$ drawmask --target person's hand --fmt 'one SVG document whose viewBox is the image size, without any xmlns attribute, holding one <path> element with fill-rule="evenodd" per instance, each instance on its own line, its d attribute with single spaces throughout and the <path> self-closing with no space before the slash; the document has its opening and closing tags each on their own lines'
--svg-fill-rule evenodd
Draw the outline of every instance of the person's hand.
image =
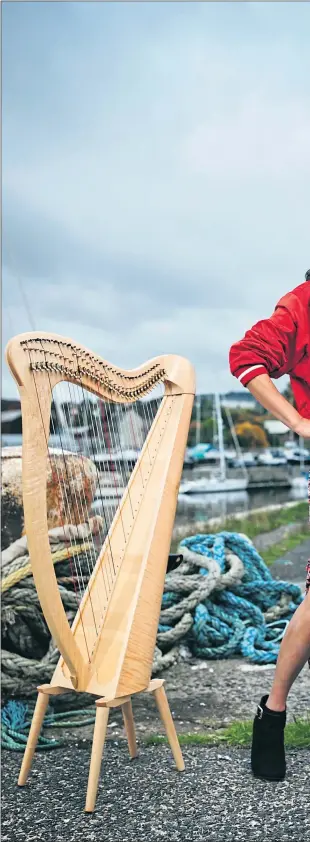
<svg viewBox="0 0 310 842">
<path fill-rule="evenodd" d="M 310 419 L 308 419 L 300 417 L 300 420 L 294 430 L 301 438 L 310 439 Z"/>
</svg>

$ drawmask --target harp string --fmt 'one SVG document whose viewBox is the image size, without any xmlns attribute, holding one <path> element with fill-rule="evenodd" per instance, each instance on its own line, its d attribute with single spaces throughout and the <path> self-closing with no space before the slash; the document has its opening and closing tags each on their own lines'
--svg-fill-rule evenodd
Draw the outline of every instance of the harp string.
<svg viewBox="0 0 310 842">
<path fill-rule="evenodd" d="M 100 424 L 99 421 L 98 414 L 96 411 L 95 416 L 95 439 L 96 445 L 93 446 L 93 461 L 96 466 L 97 476 L 97 487 L 96 492 L 97 496 L 97 500 L 99 500 L 101 505 L 104 512 L 105 519 L 107 532 L 109 532 L 111 521 L 110 512 L 107 513 L 102 496 L 97 494 L 101 489 L 102 478 L 100 468 L 98 468 L 97 451 L 98 448 L 104 452 L 105 448 L 103 436 L 103 431 L 102 427 L 101 414 L 100 414 Z M 98 400 L 97 402 L 97 407 L 99 411 L 101 413 L 101 408 Z"/>
<path fill-rule="evenodd" d="M 120 431 L 121 429 L 121 425 L 124 420 L 126 413 L 126 408 L 123 409 L 123 418 L 121 417 L 120 410 L 120 405 L 116 403 L 116 411 L 117 419 L 116 430 L 118 441 L 118 451 L 121 456 L 118 460 L 120 467 L 119 473 L 122 479 L 123 488 L 128 481 L 129 477 L 129 466 L 125 459 Z M 131 497 L 131 491 L 128 486 L 128 491 L 129 495 L 132 518 L 134 518 L 134 514 L 133 505 Z M 125 468 L 127 463 L 127 469 Z"/>
<path fill-rule="evenodd" d="M 109 407 L 107 403 L 104 403 L 103 432 L 103 440 L 107 446 L 107 451 L 110 457 L 110 462 L 113 479 L 114 489 L 116 493 L 116 499 L 118 499 L 118 504 L 117 506 L 119 510 L 120 520 L 122 527 L 124 540 L 126 543 L 126 537 L 124 524 L 121 505 L 121 501 L 122 495 L 118 486 L 117 476 L 115 470 L 115 462 L 117 461 L 113 455 L 111 427 L 111 407 Z"/>
<path fill-rule="evenodd" d="M 128 413 L 129 417 L 130 427 L 133 439 L 134 450 L 138 451 L 138 442 L 136 424 L 136 417 L 137 401 L 133 405 L 133 410 Z M 144 488 L 144 481 L 141 462 L 139 462 L 139 468 L 141 479 L 142 484 L 142 488 Z"/>
<path fill-rule="evenodd" d="M 81 491 L 77 486 L 76 465 L 64 445 L 62 428 L 57 429 L 57 435 L 60 442 L 61 466 L 58 458 L 52 459 L 47 440 L 47 450 L 52 470 L 56 471 L 61 501 L 60 521 L 63 529 L 65 524 L 73 521 L 76 529 L 70 543 L 79 546 L 78 525 L 86 523 L 90 528 L 86 540 L 91 545 L 83 551 L 82 565 L 79 554 L 67 553 L 87 653 L 89 661 L 95 633 L 99 635 L 98 622 L 99 618 L 94 606 L 98 601 L 102 618 L 118 573 L 114 562 L 110 536 L 111 523 L 118 512 L 125 543 L 127 542 L 135 517 L 131 491 L 127 484 L 139 451 L 145 443 L 160 407 L 166 401 L 165 397 L 138 400 L 132 403 L 123 405 L 113 401 L 104 401 L 91 393 L 91 400 L 80 373 L 78 384 L 63 380 L 55 386 L 67 424 L 70 404 L 77 409 L 82 427 L 81 442 L 83 451 L 95 467 L 97 487 L 96 494 L 103 515 L 96 521 L 97 537 L 95 541 L 91 524 L 92 510 L 86 496 L 86 463 L 82 459 L 79 466 Z M 89 631 L 90 641 L 88 641 L 80 603 L 87 589 L 93 620 L 94 628 Z M 149 469 L 145 461 L 146 477 L 139 460 L 136 481 L 140 477 L 142 495 L 155 455 L 151 456 L 149 442 L 146 441 L 145 453 L 148 457 Z M 96 578 L 90 589 L 89 582 L 102 547 L 106 540 L 106 545 L 100 565 L 104 587 L 104 595 Z M 49 372 L 47 372 L 52 402 L 50 432 L 55 435 L 56 406 Z M 114 494 L 104 500 L 101 492 L 102 486 L 109 478 L 113 480 Z M 122 501 L 125 492 L 129 505 L 126 510 L 126 525 L 123 518 Z M 104 470 L 100 470 L 100 451 L 98 459 L 98 447 L 102 454 Z M 128 447 L 136 451 L 136 458 L 131 460 Z M 47 353 L 41 340 L 41 346 L 45 360 Z M 66 361 L 60 345 L 58 345 L 61 357 Z M 36 383 L 37 398 L 39 403 L 39 395 Z M 107 464 L 111 470 L 104 469 Z M 67 395 L 62 393 L 65 388 Z"/>
<path fill-rule="evenodd" d="M 89 506 L 86 499 L 85 489 L 87 480 L 84 461 L 82 459 L 79 466 L 80 468 L 80 474 L 81 484 L 80 482 L 81 491 L 80 496 L 77 492 L 75 483 L 72 481 L 71 486 L 73 489 L 81 524 L 86 522 L 89 527 L 90 535 L 86 538 L 92 545 L 92 552 L 88 550 L 85 551 L 88 571 L 88 579 L 90 579 L 94 568 L 95 562 L 98 552 L 94 540 L 94 536 L 92 526 L 89 519 L 88 512 Z M 75 400 L 72 396 L 72 389 L 77 388 L 68 383 L 70 400 L 71 404 L 75 404 Z M 101 617 L 103 617 L 103 606 L 99 597 L 99 605 L 101 613 Z M 98 524 L 99 529 L 100 531 L 100 524 Z M 80 502 L 80 497 L 82 498 Z"/>
<path fill-rule="evenodd" d="M 100 481 L 100 473 L 98 470 L 98 465 L 95 458 L 96 450 L 93 439 L 99 440 L 99 428 L 97 414 L 95 413 L 94 415 L 90 415 L 92 427 L 90 434 L 92 444 L 91 447 L 92 452 L 90 452 L 90 446 L 89 437 L 85 431 L 83 433 L 83 439 L 85 446 L 87 457 L 91 459 L 94 465 L 96 472 L 96 483 L 97 481 L 96 489 L 98 488 L 98 484 Z M 109 524 L 104 507 L 101 500 L 102 518 L 102 527 L 100 531 L 101 545 L 102 545 L 109 532 Z M 107 566 L 111 576 L 112 575 L 110 566 L 113 555 L 111 545 L 110 545 L 108 540 L 109 557 L 107 562 Z M 82 404 L 84 408 L 85 413 L 87 405 L 84 390 L 82 390 Z M 103 566 L 101 565 L 102 573 L 103 571 Z M 85 421 L 85 414 L 83 419 Z M 94 417 L 95 419 L 95 425 L 94 422 Z M 104 522 L 105 530 L 103 524 Z"/>
<path fill-rule="evenodd" d="M 58 465 L 58 459 L 55 459 L 55 465 L 57 474 L 58 484 L 62 499 L 62 503 L 65 513 L 65 520 L 69 525 L 72 520 L 72 517 L 70 513 L 70 502 L 67 495 L 70 493 L 71 501 L 71 511 L 72 509 L 72 503 L 74 503 L 70 489 L 74 483 L 70 483 L 69 474 L 70 464 L 68 459 L 68 465 L 67 463 L 65 453 L 62 446 L 61 431 L 58 433 L 61 444 L 62 461 L 68 482 L 68 492 L 66 487 L 61 478 Z M 82 587 L 84 580 L 84 576 L 79 555 L 73 555 L 72 566 L 74 570 L 74 577 L 78 584 L 79 588 L 79 597 L 81 601 L 83 594 Z M 75 499 L 76 509 L 79 513 L 79 522 L 81 523 L 85 522 L 85 518 L 80 513 L 77 497 L 75 492 L 76 501 Z M 51 432 L 55 437 L 56 431 L 53 416 L 51 416 Z M 78 546 L 77 540 L 74 534 L 70 539 L 71 544 Z M 88 551 L 85 549 L 85 556 L 89 567 Z M 71 478 L 72 476 L 72 469 L 71 471 Z"/>
<path fill-rule="evenodd" d="M 77 610 L 79 614 L 81 622 L 85 644 L 86 649 L 89 662 L 90 662 L 90 657 L 82 614 L 80 610 L 80 604 L 77 592 L 77 585 L 73 573 L 72 559 L 70 555 L 69 548 L 68 551 L 68 560 L 71 571 L 73 582 L 75 596 L 77 603 Z M 38 405 L 41 418 L 42 426 L 46 443 L 46 451 L 50 462 L 51 472 L 53 476 L 53 465 L 48 445 L 48 438 L 46 435 L 41 405 L 40 403 L 39 394 L 38 388 L 36 380 L 35 372 L 33 370 L 32 374 L 34 382 Z M 64 530 L 64 524 L 63 519 L 61 513 L 60 518 L 63 530 Z M 31 356 L 31 350 L 28 351 L 30 364 L 32 363 Z M 61 488 L 61 484 L 58 478 L 60 490 Z M 55 468 L 58 474 L 58 467 Z M 57 466 L 57 460 L 55 460 L 56 464 Z"/>
<path fill-rule="evenodd" d="M 59 435 L 63 462 L 71 501 L 74 519 L 77 532 L 73 542 L 77 548 L 78 542 L 77 538 L 78 532 L 78 524 L 87 522 L 87 504 L 83 513 L 79 497 L 76 490 L 76 485 L 72 478 L 72 470 L 71 473 L 71 484 L 70 480 L 68 466 L 62 440 L 61 429 Z M 71 567 L 75 572 L 76 579 L 79 585 L 80 597 L 80 602 L 84 593 L 85 585 L 84 576 L 79 553 L 75 553 L 72 560 Z M 97 624 L 92 592 L 89 586 L 89 580 L 91 573 L 91 554 L 89 549 L 85 547 L 85 556 L 88 569 L 88 575 L 86 585 L 87 590 L 96 633 L 98 636 L 99 630 Z M 70 522 L 70 509 L 68 505 L 68 496 L 65 483 L 60 483 L 60 490 L 64 507 L 67 522 Z M 53 400 L 53 391 L 49 372 L 47 372 L 50 389 L 51 403 Z M 100 597 L 99 599 L 99 608 L 102 617 L 103 615 L 103 609 Z M 42 339 L 40 344 L 46 360 L 46 354 Z M 85 641 L 87 637 L 85 631 L 85 627 L 83 624 L 83 630 Z M 70 384 L 68 383 L 70 399 L 71 400 Z M 52 422 L 54 428 L 53 414 L 51 414 Z M 60 480 L 59 473 L 57 468 L 58 478 L 58 483 Z M 89 656 L 89 646 L 87 645 L 88 658 Z M 82 480 L 81 485 L 84 491 L 84 485 Z M 82 612 L 80 609 L 80 618 L 82 618 Z M 92 531 L 91 533 L 91 540 L 93 540 Z M 84 470 L 84 481 L 86 479 Z M 55 461 L 57 467 L 57 458 Z M 74 500 L 76 505 L 74 507 Z"/>
<path fill-rule="evenodd" d="M 95 431 L 97 441 L 100 441 L 100 431 L 96 414 L 91 414 L 87 399 L 85 397 L 85 390 L 81 386 L 83 398 L 82 401 L 86 415 L 86 419 L 88 423 L 89 432 L 89 436 L 85 435 L 84 436 L 87 454 L 95 466 L 97 478 L 97 490 L 100 485 L 100 472 L 98 469 L 98 464 L 96 458 L 96 450 L 94 444 L 94 433 Z M 105 508 L 102 499 L 99 498 L 106 529 L 105 534 L 101 534 L 101 543 L 103 544 L 106 537 L 108 536 L 108 545 L 110 540 L 109 531 L 110 525 L 107 520 Z M 110 562 L 112 559 L 113 565 L 113 570 L 111 570 L 111 564 L 109 564 L 110 582 L 108 583 L 109 591 L 110 593 L 113 586 L 116 574 L 111 545 L 110 545 Z M 103 573 L 103 564 L 99 565 Z M 95 418 L 95 425 L 94 422 L 94 416 Z"/>
<path fill-rule="evenodd" d="M 144 423 L 148 436 L 148 433 L 151 428 L 153 422 L 150 422 L 150 417 L 148 413 L 149 405 L 149 401 L 143 401 L 142 399 L 141 403 L 143 415 Z M 149 450 L 148 443 L 147 445 L 148 455 L 150 467 L 151 469 L 151 456 Z M 156 415 L 158 410 L 159 398 L 157 402 L 157 406 Z"/>
<path fill-rule="evenodd" d="M 120 405 L 115 403 L 115 416 L 117 416 L 116 431 L 114 425 L 114 418 L 111 411 L 111 407 L 109 407 L 110 411 L 113 433 L 114 435 L 115 447 L 118 447 L 118 456 L 116 456 L 116 463 L 118 466 L 118 476 L 121 477 L 122 487 L 124 489 L 128 483 L 129 475 L 128 464 L 126 473 L 126 461 L 124 457 L 120 432 L 121 422 L 122 420 L 120 416 Z M 134 520 L 134 514 L 130 488 L 128 486 L 128 494 L 132 517 Z M 122 411 L 125 418 L 126 409 Z"/>
<path fill-rule="evenodd" d="M 107 566 L 112 581 L 113 577 L 111 570 L 111 564 L 114 571 L 114 566 L 113 555 L 111 546 L 110 541 L 108 535 L 108 541 Z M 104 509 L 102 511 L 103 522 L 105 523 L 106 530 L 106 534 L 104 534 L 103 525 L 99 529 L 101 540 L 101 545 L 102 545 L 108 532 L 108 525 L 106 522 L 106 517 Z M 85 398 L 85 394 L 80 378 L 80 387 L 82 395 L 82 405 L 85 412 L 87 416 L 88 406 L 88 402 Z M 71 393 L 71 388 L 77 390 L 78 387 L 74 384 L 73 385 L 68 383 L 69 388 L 70 400 L 71 404 L 73 403 Z M 107 587 L 104 575 L 103 566 L 100 564 L 106 595 L 108 597 Z M 61 347 L 59 344 L 59 350 L 61 354 Z M 97 474 L 97 467 L 94 462 L 96 471 Z M 87 453 L 88 457 L 91 458 L 89 453 Z M 89 450 L 87 441 L 87 451 Z M 93 557 L 96 558 L 96 552 Z M 77 401 L 77 405 L 81 402 Z M 85 440 L 86 440 L 86 435 L 84 436 Z M 84 475 L 85 473 L 85 467 L 84 469 Z M 65 358 L 63 355 L 64 360 L 65 362 Z M 95 563 L 92 569 L 93 570 Z M 98 482 L 98 475 L 97 480 Z"/>
<path fill-rule="evenodd" d="M 85 391 L 82 386 L 84 397 L 84 402 L 87 410 L 89 431 L 93 449 L 93 462 L 96 458 L 94 455 L 95 449 L 93 446 L 94 433 L 96 434 L 97 442 L 101 448 L 106 442 L 114 481 L 114 489 L 117 489 L 118 478 L 121 477 L 123 488 L 118 490 L 116 504 L 111 515 L 111 521 L 113 518 L 118 507 L 121 513 L 121 499 L 127 482 L 125 456 L 123 452 L 121 439 L 119 433 L 119 420 L 115 428 L 116 415 L 120 421 L 120 408 L 118 404 L 104 403 L 100 400 L 101 417 L 103 422 L 102 425 L 98 425 L 98 414 L 94 410 L 91 414 L 89 404 L 85 399 Z M 126 490 L 130 503 L 131 513 L 131 522 L 129 525 L 129 535 L 134 518 L 133 509 L 129 486 Z M 113 452 L 119 442 L 119 456 Z M 126 541 L 126 537 L 124 523 L 122 518 L 123 532 Z M 101 477 L 99 478 L 98 486 L 100 494 L 101 484 Z M 118 474 L 115 473 L 115 464 L 118 469 Z M 112 500 L 108 505 L 113 508 Z M 89 439 L 86 440 L 88 446 Z"/>
<path fill-rule="evenodd" d="M 111 438 L 112 438 L 110 426 L 108 419 L 108 404 L 104 404 L 104 416 L 107 421 L 108 427 L 103 431 L 101 423 L 101 430 L 97 421 L 97 441 L 104 456 L 106 449 L 111 459 L 112 457 L 112 445 Z M 120 514 L 120 519 L 125 541 L 125 532 L 121 508 L 120 506 L 122 494 L 121 490 L 118 487 L 117 477 L 113 469 L 113 478 L 114 488 L 118 502 L 118 506 Z M 102 483 L 101 471 L 99 471 L 97 491 L 101 489 Z M 98 467 L 98 462 L 95 448 L 93 448 L 93 459 Z M 102 501 L 102 505 L 104 506 L 103 499 L 99 496 Z M 114 575 L 116 574 L 115 565 L 114 567 Z M 113 461 L 110 466 L 113 467 Z M 109 529 L 111 524 L 109 523 Z"/>
<path fill-rule="evenodd" d="M 131 516 L 133 522 L 133 510 L 130 489 L 126 488 L 127 484 L 120 454 L 121 448 L 121 441 L 117 452 L 117 437 L 114 422 L 114 412 L 116 415 L 116 403 L 112 406 L 105 402 L 101 402 L 102 432 L 103 439 L 100 444 L 101 451 L 103 454 L 107 444 L 108 466 L 108 476 L 104 481 L 105 483 L 109 482 L 109 474 L 112 474 L 111 492 L 114 490 L 114 498 L 111 493 L 110 499 L 110 514 L 112 521 L 118 509 L 121 513 L 121 504 L 123 495 L 126 489 L 130 504 Z M 126 541 L 125 529 L 123 519 L 121 519 L 124 539 Z M 114 442 L 114 446 L 112 449 L 112 442 Z M 115 425 L 117 430 L 118 424 Z"/>
<path fill-rule="evenodd" d="M 109 531 L 112 519 L 109 509 L 111 505 L 111 501 L 109 501 L 109 506 L 105 505 L 105 502 L 101 493 L 102 485 L 102 473 L 99 458 L 100 460 L 100 453 L 104 455 L 105 453 L 105 446 L 103 436 L 101 413 L 101 408 L 99 403 L 97 400 L 97 408 L 100 413 L 100 422 L 97 412 L 95 413 L 94 438 L 92 435 L 92 442 L 94 440 L 92 447 L 93 454 L 92 452 L 93 461 L 96 467 L 97 477 L 97 483 L 95 499 L 93 505 L 97 509 L 99 505 L 104 513 L 107 533 L 109 533 Z M 112 585 L 113 583 L 113 575 L 112 577 Z"/>
<path fill-rule="evenodd" d="M 114 437 L 114 445 L 116 445 L 116 438 L 114 426 L 114 409 L 117 404 L 113 404 L 113 413 L 111 403 L 104 405 L 104 420 L 103 429 L 108 447 L 109 454 L 112 459 L 111 465 L 113 474 L 115 490 L 119 499 L 119 507 L 120 519 L 122 526 L 125 542 L 126 537 L 121 508 L 121 501 L 122 493 L 117 492 L 117 478 L 115 474 L 114 460 L 112 454 L 112 445 Z M 97 427 L 96 434 L 102 447 L 103 439 L 101 427 L 101 436 L 96 413 L 90 413 L 90 408 L 89 401 L 85 399 L 85 391 L 80 377 L 80 386 L 83 397 L 84 411 L 86 410 L 87 420 L 90 435 L 87 440 L 87 449 L 89 453 L 89 439 L 91 441 L 93 461 L 96 465 L 95 452 L 93 444 L 94 434 L 94 417 Z M 114 576 L 112 576 L 111 586 L 113 586 L 116 576 L 115 568 L 113 563 L 113 568 Z M 133 511 L 131 502 L 132 521 L 133 519 Z M 127 493 L 130 498 L 130 492 L 127 488 Z M 112 562 L 114 556 L 111 554 Z M 125 485 L 124 480 L 122 485 Z M 113 515 L 116 514 L 114 510 Z"/>
<path fill-rule="evenodd" d="M 93 441 L 93 433 L 94 429 L 93 424 L 93 416 L 90 415 L 90 411 L 88 405 L 88 400 L 85 396 L 85 391 L 82 386 L 82 404 L 88 425 L 91 432 L 89 438 L 85 432 L 83 436 L 85 442 L 87 457 L 90 458 L 95 467 L 96 473 L 97 488 L 100 481 L 100 476 L 95 458 L 96 453 Z M 108 594 L 110 594 L 115 575 L 115 567 L 109 533 L 109 524 L 106 516 L 106 512 L 102 502 L 102 521 L 105 525 L 105 532 L 102 526 L 100 538 L 101 538 L 101 547 L 107 537 L 108 540 L 107 545 L 108 550 L 106 562 L 107 571 L 105 572 L 109 573 L 110 581 L 107 574 L 108 586 Z M 100 566 L 104 582 L 104 566 L 102 563 Z M 98 435 L 99 430 L 97 432 Z"/>
<path fill-rule="evenodd" d="M 55 462 L 58 478 L 58 482 L 65 514 L 65 519 L 69 525 L 72 519 L 70 509 L 73 514 L 74 524 L 77 530 L 76 537 L 73 535 L 73 545 L 78 548 L 79 544 L 77 538 L 79 524 L 85 523 L 85 518 L 79 497 L 76 490 L 76 484 L 74 480 L 72 471 L 64 449 L 62 440 L 61 431 L 59 431 L 59 435 L 62 457 L 62 461 L 67 481 L 67 486 L 61 479 L 58 468 L 58 461 L 56 457 Z M 80 601 L 83 595 L 84 587 L 84 576 L 79 553 L 74 553 L 72 561 L 72 567 L 75 573 L 75 577 L 79 587 Z M 94 625 L 97 633 L 98 632 L 94 607 L 91 593 L 87 580 L 87 585 Z M 84 552 L 89 573 L 90 573 L 90 550 L 86 547 Z M 55 426 L 52 414 L 51 416 L 51 424 L 54 436 L 55 434 Z M 52 387 L 49 372 L 48 377 L 51 393 L 51 401 L 53 399 Z"/>
<path fill-rule="evenodd" d="M 97 454 L 94 458 L 99 465 L 106 465 L 106 461 L 102 457 L 104 450 L 104 446 L 107 442 L 107 454 L 109 458 L 108 463 L 111 469 L 111 473 L 114 480 L 114 491 L 118 486 L 118 492 L 113 506 L 113 500 L 105 499 L 105 506 L 109 507 L 109 511 L 111 521 L 122 504 L 123 491 L 126 490 L 126 494 L 129 499 L 132 519 L 131 527 L 134 519 L 133 504 L 131 497 L 130 485 L 126 488 L 131 472 L 131 470 L 127 461 L 126 451 L 123 447 L 120 432 L 121 427 L 128 427 L 128 414 L 132 408 L 141 407 L 141 401 L 135 404 L 126 405 L 121 411 L 121 405 L 117 403 L 105 403 L 100 399 L 99 403 L 102 423 L 99 433 L 98 439 L 100 443 L 101 454 Z M 104 489 L 105 485 L 108 481 L 109 472 L 104 468 L 98 483 L 99 500 L 101 491 L 104 495 Z M 153 422 L 153 419 L 148 418 L 144 428 L 144 438 L 146 437 Z M 134 445 L 138 445 L 137 436 L 135 433 Z M 151 461 L 148 444 L 147 449 L 151 465 Z M 129 442 L 129 447 L 133 446 L 131 438 Z M 121 479 L 122 487 L 119 487 L 119 479 Z M 145 409 L 143 406 L 143 414 L 145 417 Z M 128 430 L 127 432 L 127 448 L 128 446 Z M 155 415 L 157 410 L 156 401 L 155 408 Z M 116 446 L 117 452 L 112 452 Z M 103 429 L 105 434 L 103 439 Z M 115 465 L 117 471 L 115 474 Z"/>
<path fill-rule="evenodd" d="M 100 536 L 101 545 L 102 545 L 107 534 L 108 530 L 108 526 L 106 522 L 105 514 L 104 509 L 102 513 L 102 518 L 98 525 L 98 532 Z M 84 409 L 84 413 L 86 410 L 87 404 L 84 392 L 82 389 L 82 399 L 80 402 L 79 388 L 75 384 L 73 387 L 75 391 L 75 397 L 74 404 L 77 406 L 81 405 Z M 91 455 L 89 451 L 89 442 L 86 435 L 85 428 L 82 433 L 82 440 L 85 442 L 85 446 L 87 458 L 91 459 Z M 95 547 L 94 541 L 93 540 L 94 552 L 98 554 L 99 547 Z M 96 464 L 91 460 L 94 465 L 96 472 L 98 483 L 98 473 Z M 90 507 L 87 503 L 86 498 L 85 500 L 86 511 Z M 110 547 L 110 555 L 112 558 L 112 550 Z M 106 533 L 104 530 L 104 522 L 106 527 Z M 83 485 L 84 497 L 85 497 L 84 485 Z M 82 463 L 84 468 L 84 475 L 85 471 L 84 463 Z M 107 564 L 110 564 L 110 558 Z M 71 399 L 71 403 L 73 403 L 72 398 Z M 95 564 L 94 562 L 93 567 L 94 569 Z M 84 418 L 81 420 L 85 420 L 85 416 Z M 93 533 L 92 536 L 93 539 Z M 103 575 L 103 569 L 102 572 Z M 104 574 L 103 577 L 104 580 Z"/>
<path fill-rule="evenodd" d="M 120 430 L 124 424 L 126 417 L 132 406 L 125 405 L 122 419 L 120 416 L 120 406 L 116 404 L 115 407 L 115 419 L 113 418 L 112 407 L 108 405 L 106 414 L 108 423 L 113 430 L 116 444 L 118 438 L 118 450 L 115 455 L 115 463 L 118 468 L 118 474 L 121 478 L 123 489 L 127 486 L 133 469 L 133 465 L 130 470 L 129 461 L 126 456 L 126 448 L 123 449 L 123 445 Z M 129 499 L 132 519 L 131 526 L 134 519 L 134 513 L 130 487 L 128 485 L 127 492 Z M 117 415 L 116 432 L 114 426 L 114 419 L 115 421 Z M 132 444 L 129 440 L 129 450 L 132 449 Z M 113 457 L 112 459 L 112 466 L 113 464 Z"/>
<path fill-rule="evenodd" d="M 99 604 L 101 616 L 103 619 L 105 605 L 103 605 L 101 595 L 101 589 L 98 588 L 98 582 L 93 583 L 91 590 L 88 582 L 88 593 L 93 592 L 93 596 Z M 97 560 L 98 552 L 98 547 L 95 547 L 93 534 L 91 529 L 91 540 L 93 547 L 93 555 L 91 559 L 87 554 L 89 580 L 93 572 Z M 103 565 L 100 565 L 106 599 L 108 601 L 109 594 L 111 591 L 111 586 L 108 580 L 108 574 L 105 580 Z M 77 400 L 73 400 L 72 391 L 74 390 L 76 394 L 78 388 L 75 384 L 67 383 L 71 405 L 79 405 L 81 401 Z M 108 548 L 110 552 L 110 559 L 108 552 L 107 559 L 107 567 L 109 571 L 113 585 L 113 576 L 111 572 L 111 561 L 114 570 L 113 554 L 108 536 Z M 86 519 L 89 526 L 88 507 L 85 494 L 85 482 L 81 483 L 85 504 L 85 512 L 86 518 L 82 518 L 82 521 Z M 84 390 L 81 383 L 82 400 L 82 405 L 87 414 L 88 402 L 85 398 Z M 99 531 L 102 545 L 106 536 L 103 532 L 103 526 L 99 524 Z M 84 480 L 86 481 L 85 465 L 82 460 L 82 467 L 84 474 Z M 95 622 L 95 630 L 98 637 L 99 630 Z M 104 509 L 103 512 L 103 519 L 102 524 L 106 520 Z M 106 528 L 106 534 L 108 535 L 108 528 Z M 91 599 L 92 611 L 94 610 Z"/>
<path fill-rule="evenodd" d="M 73 504 L 74 510 L 74 518 L 77 524 L 84 524 L 88 521 L 85 515 L 85 508 L 83 512 L 82 503 L 80 500 L 80 495 L 76 493 L 75 484 L 77 478 L 76 473 L 73 477 L 73 470 L 70 471 L 70 467 L 73 467 L 71 459 L 68 458 L 64 452 L 64 464 L 68 485 L 74 491 L 70 491 L 71 511 Z M 91 547 L 85 546 L 83 554 L 88 572 L 88 577 L 82 565 L 81 557 L 79 553 L 73 556 L 73 566 L 75 571 L 75 575 L 79 584 L 80 600 L 82 599 L 85 587 L 85 577 L 87 582 L 91 574 Z M 66 519 L 68 523 L 72 522 L 72 517 L 67 504 Z M 78 546 L 78 536 L 69 538 L 72 545 Z M 96 622 L 92 597 L 90 599 L 95 626 Z M 92 542 L 92 534 L 86 536 L 87 545 Z M 78 477 L 83 486 L 81 470 Z M 65 491 L 65 506 L 68 499 L 67 493 Z"/>
</svg>

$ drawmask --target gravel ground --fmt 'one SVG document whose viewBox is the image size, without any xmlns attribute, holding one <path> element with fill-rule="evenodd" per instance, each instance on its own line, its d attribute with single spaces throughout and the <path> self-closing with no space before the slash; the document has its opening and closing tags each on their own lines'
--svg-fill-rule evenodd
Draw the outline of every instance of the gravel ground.
<svg viewBox="0 0 310 842">
<path fill-rule="evenodd" d="M 2 841 L 7 842 L 72 840 L 82 842 L 104 838 L 105 842 L 154 842 L 159 839 L 174 842 L 194 842 L 212 840 L 219 842 L 287 842 L 305 842 L 310 839 L 310 820 L 307 799 L 310 773 L 309 754 L 303 751 L 288 753 L 289 769 L 285 783 L 267 784 L 253 779 L 250 773 L 248 752 L 241 749 L 206 747 L 184 747 L 185 773 L 179 774 L 175 771 L 169 749 L 165 746 L 143 747 L 139 758 L 130 763 L 125 745 L 109 743 L 106 749 L 95 814 L 89 815 L 83 813 L 88 771 L 89 753 L 77 746 L 63 751 L 37 755 L 28 785 L 20 790 L 16 784 L 20 759 L 16 754 L 6 753 L 3 776 Z"/>
<path fill-rule="evenodd" d="M 248 664 L 242 659 L 237 658 L 226 661 L 201 661 L 194 659 L 189 662 L 180 662 L 161 676 L 165 679 L 165 686 L 171 709 L 178 733 L 209 733 L 236 720 L 252 719 L 256 711 L 256 707 L 262 695 L 269 692 L 275 667 L 271 666 L 259 667 Z M 140 694 L 132 698 L 137 735 L 142 738 L 152 734 L 164 733 L 154 700 L 150 694 Z M 310 681 L 310 672 L 307 665 L 295 682 L 290 693 L 288 709 L 288 721 L 293 721 L 294 717 L 304 715 L 310 711 L 309 695 Z M 82 738 L 89 742 L 93 739 L 93 725 L 80 728 L 71 727 L 66 730 L 57 728 L 44 729 L 47 736 L 64 737 L 71 743 Z M 124 738 L 125 734 L 120 710 L 115 709 L 110 712 L 107 739 Z"/>
</svg>

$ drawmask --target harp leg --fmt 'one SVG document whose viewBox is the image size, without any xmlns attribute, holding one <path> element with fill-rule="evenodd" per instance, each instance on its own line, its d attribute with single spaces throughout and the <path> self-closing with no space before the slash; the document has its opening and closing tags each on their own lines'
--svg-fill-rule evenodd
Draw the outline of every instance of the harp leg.
<svg viewBox="0 0 310 842">
<path fill-rule="evenodd" d="M 129 750 L 130 756 L 133 760 L 137 755 L 137 747 L 135 729 L 131 699 L 122 705 L 122 710 L 123 718 L 127 736 Z"/>
<path fill-rule="evenodd" d="M 181 750 L 174 724 L 168 702 L 164 687 L 160 686 L 152 691 L 165 729 L 170 746 L 178 771 L 184 771 L 185 767 Z"/>
<path fill-rule="evenodd" d="M 25 785 L 31 768 L 32 762 L 45 714 L 49 701 L 49 696 L 41 692 L 39 692 L 33 716 L 30 730 L 22 763 L 18 780 L 18 785 L 21 786 Z"/>
<path fill-rule="evenodd" d="M 91 758 L 89 774 L 86 801 L 85 808 L 85 812 L 93 812 L 95 806 L 100 772 L 105 740 L 109 714 L 109 707 L 97 707 L 96 712 Z"/>
</svg>

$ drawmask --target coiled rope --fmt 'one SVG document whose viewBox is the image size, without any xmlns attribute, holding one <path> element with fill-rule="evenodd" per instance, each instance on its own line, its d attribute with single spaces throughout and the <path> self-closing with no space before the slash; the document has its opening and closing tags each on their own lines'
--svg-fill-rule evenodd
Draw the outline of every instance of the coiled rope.
<svg viewBox="0 0 310 842">
<path fill-rule="evenodd" d="M 184 559 L 176 572 L 167 573 L 157 641 L 162 648 L 173 646 L 185 635 L 190 649 L 197 657 L 211 659 L 225 658 L 239 654 L 257 664 L 275 663 L 284 632 L 295 610 L 303 599 L 299 586 L 287 582 L 275 581 L 256 549 L 247 537 L 238 533 L 223 532 L 216 535 L 198 535 L 182 540 L 179 549 Z"/>
</svg>

